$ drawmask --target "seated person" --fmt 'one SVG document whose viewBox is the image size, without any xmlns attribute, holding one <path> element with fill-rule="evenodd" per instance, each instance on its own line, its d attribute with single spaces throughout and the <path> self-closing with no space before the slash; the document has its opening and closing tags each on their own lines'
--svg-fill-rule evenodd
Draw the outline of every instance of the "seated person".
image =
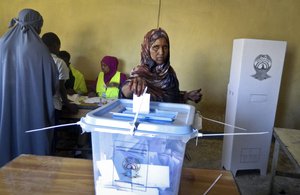
<svg viewBox="0 0 300 195">
<path fill-rule="evenodd" d="M 97 78 L 96 87 L 96 92 L 99 97 L 112 98 L 118 98 L 119 96 L 119 90 L 121 85 L 125 82 L 127 78 L 125 74 L 118 71 L 118 60 L 116 57 L 110 56 L 105 56 L 101 61 L 101 67 L 102 71 L 99 74 Z M 96 96 L 96 94 L 94 93 L 90 93 L 89 96 Z"/>
<path fill-rule="evenodd" d="M 71 56 L 70 55 L 67 51 L 60 51 L 59 53 L 59 57 L 64 60 L 67 65 L 69 68 L 70 69 L 69 78 L 66 82 L 65 85 L 67 90 L 67 94 L 72 95 L 76 93 L 82 95 L 86 94 L 88 90 L 86 85 L 84 75 L 72 65 L 71 66 L 70 60 Z"/>
</svg>

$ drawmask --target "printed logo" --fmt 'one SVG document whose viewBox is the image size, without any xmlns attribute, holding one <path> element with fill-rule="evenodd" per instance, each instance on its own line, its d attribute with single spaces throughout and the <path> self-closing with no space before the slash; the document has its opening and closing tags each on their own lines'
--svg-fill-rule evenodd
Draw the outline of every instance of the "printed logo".
<svg viewBox="0 0 300 195">
<path fill-rule="evenodd" d="M 252 75 L 255 78 L 259 80 L 264 80 L 270 78 L 270 76 L 266 73 L 271 69 L 272 65 L 272 60 L 269 55 L 265 54 L 265 55 L 262 54 L 256 57 L 253 65 L 256 72 L 256 74 Z"/>
<path fill-rule="evenodd" d="M 135 178 L 139 177 L 139 171 L 141 167 L 140 162 L 137 158 L 131 157 L 126 157 L 122 163 L 122 166 L 125 171 L 123 174 L 125 176 L 131 178 Z"/>
</svg>

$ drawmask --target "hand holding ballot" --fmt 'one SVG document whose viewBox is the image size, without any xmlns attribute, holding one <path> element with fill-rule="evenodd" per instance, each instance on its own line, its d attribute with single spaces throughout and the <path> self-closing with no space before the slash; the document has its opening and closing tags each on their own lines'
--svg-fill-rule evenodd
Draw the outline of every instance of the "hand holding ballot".
<svg viewBox="0 0 300 195">
<path fill-rule="evenodd" d="M 146 86 L 146 83 L 144 79 L 140 77 L 136 77 L 132 79 L 129 84 L 129 91 L 138 96 L 142 95 L 143 92 Z"/>
</svg>

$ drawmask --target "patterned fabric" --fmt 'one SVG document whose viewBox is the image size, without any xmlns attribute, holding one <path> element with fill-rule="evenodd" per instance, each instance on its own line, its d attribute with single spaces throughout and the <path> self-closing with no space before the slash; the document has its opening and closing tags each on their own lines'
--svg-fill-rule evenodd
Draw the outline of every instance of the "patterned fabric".
<svg viewBox="0 0 300 195">
<path fill-rule="evenodd" d="M 150 47 L 157 39 L 161 38 L 165 38 L 170 48 L 169 38 L 166 32 L 163 29 L 159 28 L 157 29 L 153 29 L 146 34 L 143 41 L 141 51 L 141 64 L 136 67 L 131 71 L 130 76 L 127 82 L 129 82 L 135 77 L 141 77 L 145 80 L 148 87 L 147 92 L 151 94 L 151 101 L 174 102 L 181 102 L 182 98 L 179 89 L 179 83 L 176 74 L 174 70 L 170 64 L 170 52 L 165 63 L 161 65 L 157 65 L 151 58 L 150 53 Z"/>
</svg>

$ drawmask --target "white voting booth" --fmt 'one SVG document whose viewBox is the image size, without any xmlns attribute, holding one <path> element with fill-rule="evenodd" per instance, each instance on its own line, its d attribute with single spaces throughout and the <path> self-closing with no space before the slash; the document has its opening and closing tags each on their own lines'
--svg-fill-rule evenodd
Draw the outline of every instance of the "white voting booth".
<svg viewBox="0 0 300 195">
<path fill-rule="evenodd" d="M 273 128 L 275 117 L 282 73 L 287 42 L 283 41 L 260 40 L 252 39 L 236 39 L 233 43 L 233 49 L 230 74 L 230 78 L 228 86 L 227 95 L 226 114 L 225 119 L 226 123 L 247 129 L 247 131 L 242 130 L 229 126 L 225 126 L 225 133 L 255 132 L 266 131 L 270 133 L 261 135 L 233 136 L 224 136 L 223 145 L 222 166 L 229 171 L 230 169 L 235 176 L 238 170 L 243 170 L 258 169 L 262 175 L 266 175 Z"/>
</svg>

